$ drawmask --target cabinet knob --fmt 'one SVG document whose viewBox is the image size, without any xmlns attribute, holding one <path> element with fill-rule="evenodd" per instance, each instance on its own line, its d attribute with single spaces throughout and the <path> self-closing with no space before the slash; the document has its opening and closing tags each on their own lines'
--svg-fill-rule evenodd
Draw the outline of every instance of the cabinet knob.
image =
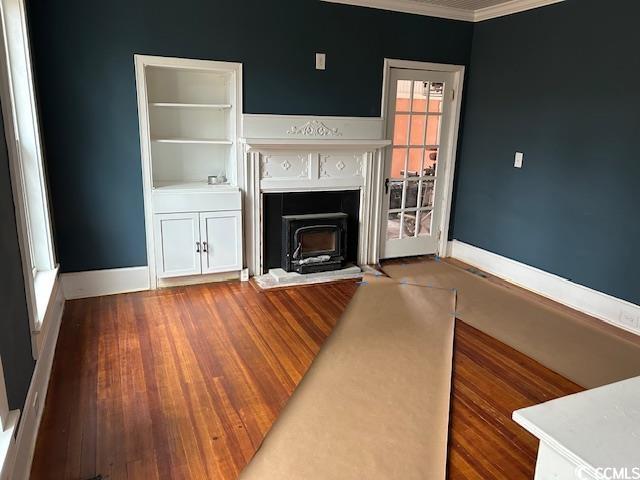
<svg viewBox="0 0 640 480">
<path fill-rule="evenodd" d="M 196 243 L 196 252 L 199 253 L 200 253 L 200 243 L 198 240 Z"/>
<path fill-rule="evenodd" d="M 208 249 L 207 251 L 208 246 L 207 248 L 207 242 L 205 241 L 203 242 L 202 243 L 202 251 L 205 253 L 207 253 Z"/>
</svg>

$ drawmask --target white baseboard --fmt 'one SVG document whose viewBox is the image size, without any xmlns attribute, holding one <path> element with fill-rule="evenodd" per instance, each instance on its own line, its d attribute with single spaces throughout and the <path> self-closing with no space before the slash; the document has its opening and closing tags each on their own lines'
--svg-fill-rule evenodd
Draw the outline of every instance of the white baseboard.
<svg viewBox="0 0 640 480">
<path fill-rule="evenodd" d="M 38 342 L 39 356 L 37 360 L 20 421 L 15 443 L 13 463 L 7 478 L 14 480 L 27 480 L 29 476 L 39 427 L 46 398 L 53 360 L 64 308 L 64 296 L 60 281 L 57 279 L 43 324 L 43 328 L 37 335 L 43 335 L 43 340 Z"/>
<path fill-rule="evenodd" d="M 68 273 L 62 274 L 62 281 L 64 293 L 66 299 L 75 299 L 139 291 L 150 289 L 149 270 L 147 266 L 135 267 Z"/>
<path fill-rule="evenodd" d="M 240 280 L 242 273 L 241 271 L 232 271 L 230 272 L 222 272 L 210 274 L 203 274 L 188 276 L 171 277 L 163 278 L 158 278 L 157 284 L 158 288 L 164 288 L 182 286 L 203 284 L 217 282 L 221 282 L 233 280 Z"/>
<path fill-rule="evenodd" d="M 448 244 L 448 255 L 519 286 L 564 305 L 636 334 L 640 334 L 640 306 L 572 282 L 564 278 L 462 242 L 455 240 Z"/>
</svg>

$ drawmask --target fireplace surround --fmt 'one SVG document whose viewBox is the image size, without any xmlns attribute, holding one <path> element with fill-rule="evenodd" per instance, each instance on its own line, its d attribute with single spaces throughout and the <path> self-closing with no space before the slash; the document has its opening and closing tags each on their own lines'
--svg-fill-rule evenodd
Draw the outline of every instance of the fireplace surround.
<svg viewBox="0 0 640 480">
<path fill-rule="evenodd" d="M 320 117 L 261 115 L 244 114 L 243 121 L 245 153 L 247 160 L 245 173 L 245 249 L 249 274 L 260 276 L 272 270 L 282 269 L 282 216 L 327 213 L 348 213 L 345 264 L 364 265 L 378 261 L 379 216 L 372 213 L 380 211 L 380 197 L 382 149 L 391 142 L 379 139 L 384 129 L 381 118 Z M 298 211 L 296 202 L 292 202 L 294 210 L 280 212 L 276 221 L 273 215 L 274 198 L 283 195 L 293 198 L 297 195 L 318 194 L 315 198 L 330 199 L 344 191 L 349 191 L 350 199 L 349 206 L 355 210 L 345 210 L 344 205 L 318 205 L 314 199 L 314 211 Z"/>
<path fill-rule="evenodd" d="M 263 193 L 263 208 L 262 217 L 263 221 L 262 238 L 264 269 L 265 273 L 274 268 L 281 268 L 287 271 L 325 271 L 330 269 L 294 268 L 286 259 L 287 252 L 292 256 L 297 245 L 293 246 L 293 250 L 287 245 L 295 243 L 294 233 L 287 230 L 292 228 L 328 225 L 339 225 L 343 231 L 336 239 L 336 245 L 342 252 L 331 256 L 342 256 L 341 265 L 331 269 L 338 269 L 349 264 L 357 264 L 357 254 L 359 245 L 360 201 L 360 190 L 341 190 L 339 191 L 289 192 Z M 321 236 L 317 235 L 313 237 L 307 236 L 306 242 L 323 240 Z M 306 234 L 313 233 L 310 228 L 300 232 Z M 305 252 L 305 257 L 321 255 L 309 255 Z"/>
</svg>

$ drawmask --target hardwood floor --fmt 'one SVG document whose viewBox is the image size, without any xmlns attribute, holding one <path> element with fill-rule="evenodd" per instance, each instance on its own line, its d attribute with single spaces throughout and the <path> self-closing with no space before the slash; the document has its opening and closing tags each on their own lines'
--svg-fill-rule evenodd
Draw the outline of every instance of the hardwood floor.
<svg viewBox="0 0 640 480">
<path fill-rule="evenodd" d="M 234 479 L 252 455 L 311 362 L 357 288 L 352 281 L 259 293 L 251 284 L 234 282 L 69 301 L 61 329 L 49 390 L 32 469 L 32 479 L 88 479 L 99 475 L 111 479 Z M 449 479 L 533 479 L 537 443 L 510 419 L 512 410 L 582 390 L 580 388 L 508 347 L 458 321 L 456 329 L 449 464 Z"/>
</svg>

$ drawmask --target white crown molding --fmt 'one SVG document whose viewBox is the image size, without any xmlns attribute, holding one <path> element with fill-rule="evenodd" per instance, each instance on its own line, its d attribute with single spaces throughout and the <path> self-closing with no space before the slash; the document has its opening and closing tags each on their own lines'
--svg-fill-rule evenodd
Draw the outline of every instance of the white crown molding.
<svg viewBox="0 0 640 480">
<path fill-rule="evenodd" d="M 561 2 L 565 0 L 511 0 L 495 6 L 475 10 L 470 10 L 426 4 L 415 0 L 321 0 L 330 3 L 337 3 L 414 14 L 426 16 L 472 22 L 478 22 L 490 19 L 513 14 Z"/>
<path fill-rule="evenodd" d="M 546 6 L 562 2 L 563 0 L 513 0 L 491 7 L 476 10 L 474 13 L 474 21 L 478 22 L 509 15 Z"/>
<path fill-rule="evenodd" d="M 454 240 L 449 243 L 447 255 L 505 280 L 533 292 L 576 310 L 633 333 L 640 335 L 640 306 L 572 282 L 567 279 L 465 243 Z"/>
</svg>

